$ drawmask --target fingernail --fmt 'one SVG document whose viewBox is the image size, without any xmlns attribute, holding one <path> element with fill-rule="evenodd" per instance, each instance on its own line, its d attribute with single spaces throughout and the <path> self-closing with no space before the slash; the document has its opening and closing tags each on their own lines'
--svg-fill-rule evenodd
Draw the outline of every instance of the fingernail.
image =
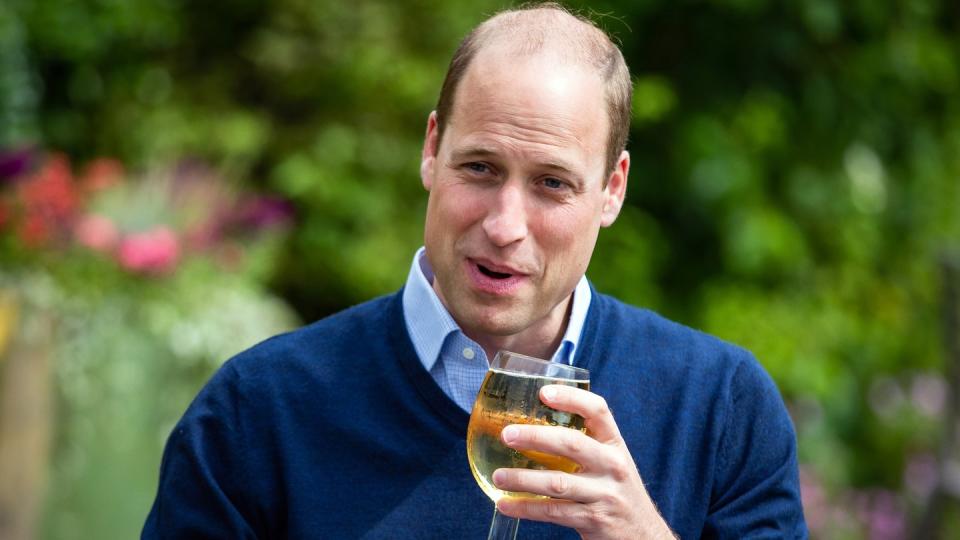
<svg viewBox="0 0 960 540">
<path fill-rule="evenodd" d="M 542 389 L 541 393 L 543 398 L 551 402 L 557 395 L 557 391 L 554 387 L 547 386 Z"/>
<path fill-rule="evenodd" d="M 502 431 L 502 440 L 506 443 L 510 443 L 514 441 L 519 435 L 517 426 L 512 425 L 507 425 Z"/>
<path fill-rule="evenodd" d="M 506 475 L 507 474 L 500 469 L 494 471 L 492 477 L 493 483 L 499 487 L 500 483 L 505 480 Z"/>
</svg>

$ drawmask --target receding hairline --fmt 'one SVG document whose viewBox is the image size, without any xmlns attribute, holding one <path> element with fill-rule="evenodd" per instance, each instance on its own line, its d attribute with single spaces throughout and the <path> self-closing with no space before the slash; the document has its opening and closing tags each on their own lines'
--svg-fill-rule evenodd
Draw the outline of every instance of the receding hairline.
<svg viewBox="0 0 960 540">
<path fill-rule="evenodd" d="M 441 145 L 446 126 L 454 110 L 460 84 L 477 55 L 498 54 L 504 58 L 530 56 L 546 56 L 568 65 L 578 65 L 598 73 L 603 84 L 609 128 L 606 158 L 607 173 L 612 172 L 621 152 L 625 149 L 629 130 L 632 89 L 629 72 L 620 49 L 605 32 L 590 20 L 554 2 L 523 6 L 498 13 L 481 23 L 466 36 L 454 54 L 446 75 L 436 109 L 438 126 L 438 143 Z"/>
<path fill-rule="evenodd" d="M 540 54 L 555 54 L 566 61 L 592 67 L 601 71 L 601 75 L 606 79 L 609 75 L 606 70 L 611 62 L 610 55 L 619 52 L 606 33 L 588 20 L 574 14 L 558 4 L 546 3 L 529 7 L 500 12 L 482 23 L 475 30 L 475 42 L 476 52 L 492 49 L 509 56 L 526 56 Z"/>
</svg>

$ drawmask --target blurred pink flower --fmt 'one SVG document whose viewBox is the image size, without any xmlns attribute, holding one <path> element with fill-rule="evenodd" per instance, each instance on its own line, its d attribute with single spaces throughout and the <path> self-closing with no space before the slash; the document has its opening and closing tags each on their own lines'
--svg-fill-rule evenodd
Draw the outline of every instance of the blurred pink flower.
<svg viewBox="0 0 960 540">
<path fill-rule="evenodd" d="M 855 497 L 854 506 L 858 518 L 865 527 L 867 538 L 879 540 L 896 540 L 905 539 L 907 522 L 905 511 L 903 504 L 896 493 L 882 489 L 874 489 L 859 492 Z"/>
<path fill-rule="evenodd" d="M 28 213 L 22 218 L 17 231 L 18 238 L 24 245 L 33 248 L 37 248 L 42 247 L 52 241 L 55 232 L 49 221 L 45 219 L 43 215 L 39 213 Z"/>
<path fill-rule="evenodd" d="M 107 252 L 112 251 L 119 241 L 119 233 L 116 226 L 110 219 L 100 215 L 94 214 L 87 214 L 79 220 L 74 231 L 74 236 L 76 240 L 80 245 L 99 252 Z"/>
<path fill-rule="evenodd" d="M 922 453 L 913 455 L 909 458 L 904 473 L 904 482 L 909 492 L 917 498 L 924 499 L 933 491 L 936 486 L 940 473 L 936 457 L 930 453 Z"/>
<path fill-rule="evenodd" d="M 18 238 L 16 244 L 32 250 L 63 250 L 75 245 L 107 255 L 126 272 L 159 277 L 172 272 L 185 259 L 196 256 L 211 258 L 225 270 L 239 270 L 247 263 L 245 243 L 255 241 L 257 235 L 267 229 L 280 229 L 292 222 L 293 208 L 289 202 L 275 197 L 245 194 L 213 169 L 201 163 L 185 161 L 172 168 L 162 168 L 128 177 L 120 160 L 104 157 L 91 160 L 76 177 L 68 157 L 60 153 L 40 154 L 31 148 L 12 151 L 0 150 L 0 235 Z M 142 223 L 142 210 L 148 210 L 152 224 L 150 230 L 126 231 L 123 224 Z"/>
<path fill-rule="evenodd" d="M 28 247 L 40 248 L 60 239 L 75 216 L 81 202 L 75 187 L 68 158 L 61 154 L 52 154 L 37 172 L 17 184 L 15 198 L 20 210 L 21 216 L 17 233 L 21 241 Z"/>
<path fill-rule="evenodd" d="M 134 272 L 146 274 L 161 274 L 166 273 L 174 269 L 180 256 L 180 247 L 178 239 L 172 230 L 166 226 L 158 226 L 147 231 L 128 235 L 121 239 L 117 255 L 118 261 L 123 268 Z"/>
<path fill-rule="evenodd" d="M 913 404 L 920 412 L 928 416 L 935 417 L 939 416 L 945 408 L 947 400 L 948 387 L 946 382 L 943 377 L 935 374 L 921 374 L 914 377 L 910 389 L 910 397 Z"/>
<path fill-rule="evenodd" d="M 87 192 L 92 193 L 107 189 L 121 182 L 125 173 L 122 163 L 118 160 L 111 158 L 100 157 L 93 160 L 85 167 L 84 174 L 80 179 L 80 183 Z"/>
<path fill-rule="evenodd" d="M 258 230 L 289 224 L 292 220 L 295 212 L 293 206 L 288 200 L 277 197 L 267 196 L 251 197 L 242 203 L 236 211 L 234 218 L 236 225 L 243 229 Z"/>
<path fill-rule="evenodd" d="M 825 526 L 828 516 L 829 505 L 826 499 L 822 484 L 817 476 L 809 466 L 801 464 L 799 470 L 802 504 L 806 520 L 809 528 L 812 533 L 819 533 Z"/>
</svg>

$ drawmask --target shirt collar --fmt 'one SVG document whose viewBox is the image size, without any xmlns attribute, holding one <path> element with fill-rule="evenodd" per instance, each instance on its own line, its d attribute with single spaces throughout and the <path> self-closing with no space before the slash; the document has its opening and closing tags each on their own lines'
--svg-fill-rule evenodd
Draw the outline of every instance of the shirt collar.
<svg viewBox="0 0 960 540">
<path fill-rule="evenodd" d="M 415 349 L 425 368 L 430 371 L 437 362 L 446 339 L 452 333 L 460 332 L 460 328 L 443 305 L 432 286 L 434 275 L 425 254 L 425 248 L 421 247 L 414 256 L 403 293 L 402 301 L 405 323 Z M 587 315 L 592 294 L 587 279 L 582 275 L 575 288 L 569 320 L 561 343 L 551 360 L 559 363 L 572 364 Z"/>
<path fill-rule="evenodd" d="M 444 342 L 449 334 L 459 331 L 459 326 L 449 314 L 432 287 L 433 272 L 425 256 L 425 248 L 421 247 L 414 256 L 403 293 L 402 301 L 405 323 L 412 342 L 419 357 L 427 371 L 431 371 L 439 356 Z"/>
<path fill-rule="evenodd" d="M 571 310 L 565 333 L 560 346 L 551 361 L 572 365 L 581 334 L 585 323 L 592 297 L 592 291 L 585 276 L 581 276 L 574 290 Z"/>
</svg>

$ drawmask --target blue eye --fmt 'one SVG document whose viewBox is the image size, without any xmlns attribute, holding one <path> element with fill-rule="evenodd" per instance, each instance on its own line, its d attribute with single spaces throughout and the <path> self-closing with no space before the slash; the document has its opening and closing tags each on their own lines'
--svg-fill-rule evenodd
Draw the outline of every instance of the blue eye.
<svg viewBox="0 0 960 540">
<path fill-rule="evenodd" d="M 466 168 L 474 172 L 479 173 L 484 173 L 489 172 L 489 168 L 486 164 L 478 162 L 472 162 L 465 165 Z"/>
<path fill-rule="evenodd" d="M 562 181 L 556 178 L 547 178 L 543 180 L 543 185 L 548 188 L 552 190 L 561 189 L 566 185 Z"/>
</svg>

